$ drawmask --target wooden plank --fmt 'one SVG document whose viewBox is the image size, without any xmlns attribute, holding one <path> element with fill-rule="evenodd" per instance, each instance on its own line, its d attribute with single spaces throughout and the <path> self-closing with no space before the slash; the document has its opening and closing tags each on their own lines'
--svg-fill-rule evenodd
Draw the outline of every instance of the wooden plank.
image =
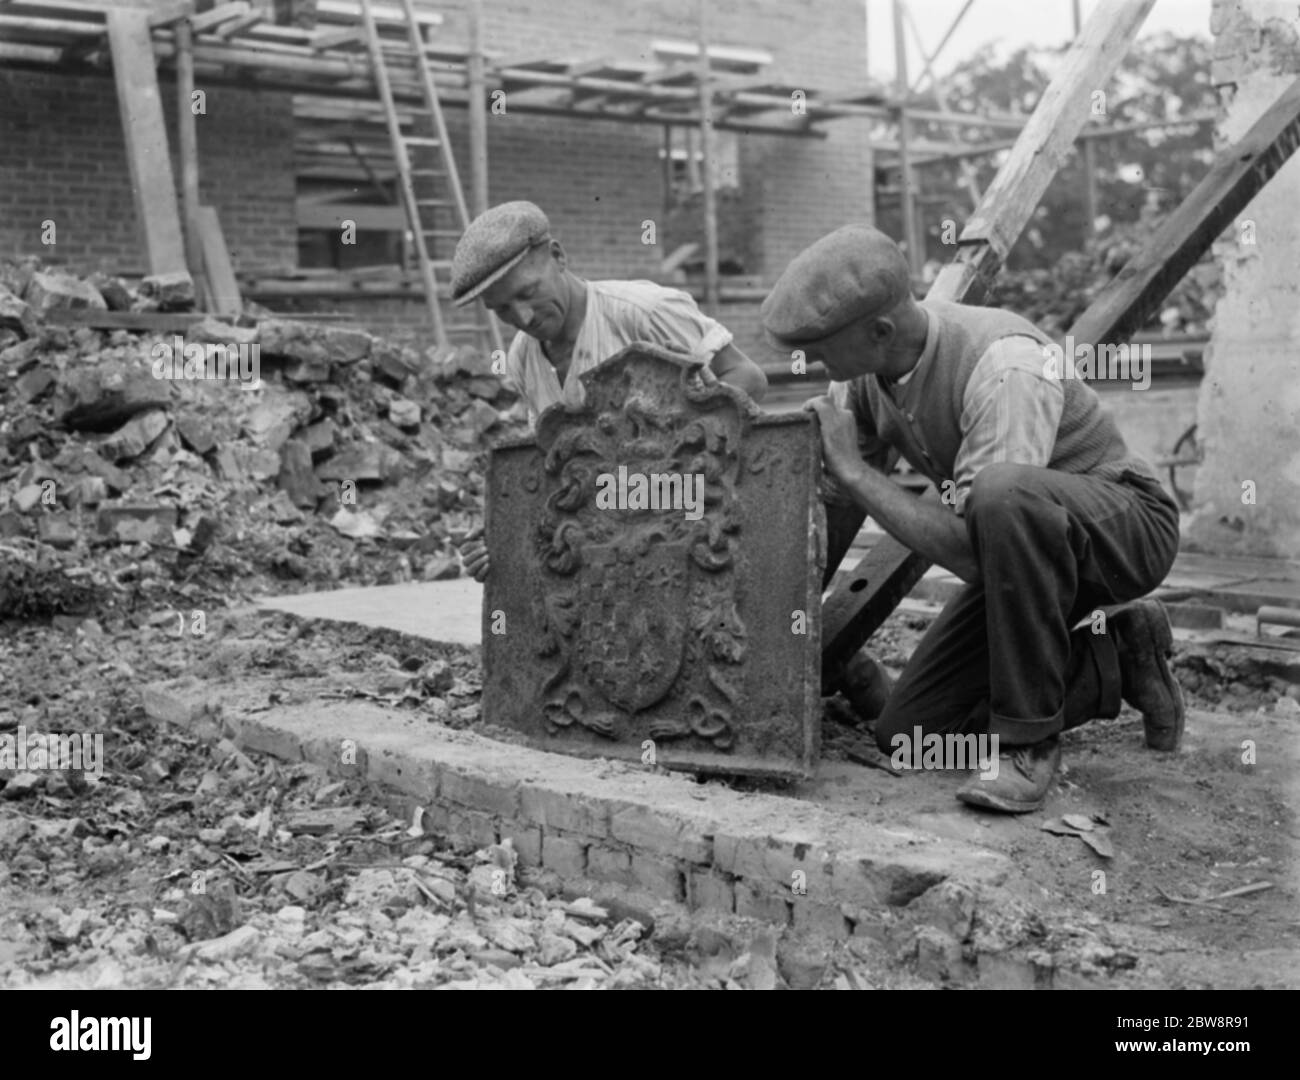
<svg viewBox="0 0 1300 1080">
<path fill-rule="evenodd" d="M 359 27 L 344 27 L 317 31 L 311 38 L 311 46 L 316 52 L 340 48 L 346 45 L 360 44 L 364 43 L 364 33 Z"/>
<path fill-rule="evenodd" d="M 344 22 L 360 23 L 362 19 L 361 0 L 318 0 L 316 11 L 319 24 Z M 375 3 L 371 8 L 374 21 L 379 29 L 397 27 L 404 30 L 407 25 L 405 14 L 397 4 Z M 444 16 L 425 7 L 416 8 L 416 23 L 422 27 L 436 27 L 442 24 Z"/>
<path fill-rule="evenodd" d="M 216 32 L 216 36 L 223 40 L 229 41 L 236 35 L 254 26 L 263 20 L 265 14 L 261 11 L 255 10 L 241 15 L 224 23 Z"/>
<path fill-rule="evenodd" d="M 197 125 L 192 103 L 194 88 L 193 39 L 192 29 L 184 19 L 175 28 L 177 49 L 176 70 L 178 148 L 182 179 L 181 185 L 185 248 L 187 265 L 194 283 L 196 296 L 203 297 L 206 290 L 199 225 L 199 168 L 197 146 Z"/>
<path fill-rule="evenodd" d="M 234 0 L 234 2 L 221 4 L 208 11 L 195 16 L 191 21 L 191 28 L 195 35 L 207 32 L 230 20 L 246 15 L 251 10 L 247 0 Z"/>
<path fill-rule="evenodd" d="M 959 236 L 957 257 L 942 269 L 928 295 L 940 299 L 962 298 L 974 304 L 983 300 L 993 278 L 1028 221 L 1090 115 L 1091 94 L 1104 85 L 1126 53 L 1132 39 L 1155 0 L 1101 0 L 1013 145 L 1012 151 Z"/>
<path fill-rule="evenodd" d="M 927 298 L 978 304 L 987 293 L 988 287 L 1089 116 L 1091 93 L 1106 82 L 1122 59 L 1154 0 L 1100 0 L 1019 136 L 1010 155 L 958 239 L 958 255 L 939 274 Z M 823 603 L 823 671 L 835 673 L 869 638 L 923 574 L 930 563 L 889 536 L 875 546 Z M 828 575 L 836 570 L 828 561 Z"/>
<path fill-rule="evenodd" d="M 1069 331 L 1077 343 L 1119 342 L 1141 327 L 1172 289 L 1288 159 L 1300 148 L 1300 78 L 1293 82 L 1235 145 L 1220 152 L 1208 173 L 1173 213 L 1169 214 L 1143 248 L 1113 278 Z"/>
<path fill-rule="evenodd" d="M 186 270 L 184 244 L 149 28 L 146 12 L 139 10 L 114 10 L 109 13 L 108 26 L 118 100 L 121 113 L 137 217 L 144 234 L 150 272 L 157 274 Z"/>
<path fill-rule="evenodd" d="M 242 302 L 227 248 L 215 208 L 203 205 L 199 211 L 199 224 L 205 271 L 212 299 L 212 309 L 216 314 L 227 317 L 236 317 L 242 313 Z"/>
<path fill-rule="evenodd" d="M 57 46 L 47 46 L 20 44 L 0 41 L 0 60 L 6 60 L 25 62 L 47 63 L 51 64 L 59 62 L 64 50 Z"/>
<path fill-rule="evenodd" d="M 178 313 L 87 310 L 83 309 L 54 309 L 42 317 L 47 324 L 68 327 L 85 327 L 108 330 L 118 329 L 143 332 L 184 332 L 195 323 L 206 317 L 203 313 L 196 312 Z"/>
<path fill-rule="evenodd" d="M 297 227 L 304 229 L 340 229 L 343 220 L 353 220 L 358 231 L 404 231 L 408 225 L 403 208 L 395 205 L 345 204 L 314 203 L 298 200 L 296 208 Z"/>
<path fill-rule="evenodd" d="M 194 14 L 194 0 L 175 0 L 149 15 L 149 24 L 151 28 L 169 26 L 185 19 Z"/>
<path fill-rule="evenodd" d="M 48 39 L 65 40 L 69 38 L 99 38 L 104 32 L 104 26 L 90 21 L 78 21 L 0 14 L 0 29 L 8 37 L 17 39 L 19 35 L 39 37 L 43 40 Z"/>
</svg>

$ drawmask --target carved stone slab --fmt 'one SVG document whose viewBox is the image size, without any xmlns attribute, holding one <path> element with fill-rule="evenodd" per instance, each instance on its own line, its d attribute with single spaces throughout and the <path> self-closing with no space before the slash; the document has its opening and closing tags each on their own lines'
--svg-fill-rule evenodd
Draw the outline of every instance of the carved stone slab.
<svg viewBox="0 0 1300 1080">
<path fill-rule="evenodd" d="M 587 402 L 578 410 L 558 405 L 541 415 L 535 439 L 499 445 L 491 452 L 487 481 L 486 537 L 491 560 L 483 611 L 484 720 L 522 732 L 533 745 L 563 753 L 648 761 L 651 740 L 656 764 L 699 772 L 807 776 L 815 767 L 820 733 L 820 587 L 824 556 L 824 515 L 817 491 L 821 455 L 814 421 L 805 414 L 766 416 L 724 384 L 704 385 L 695 366 L 681 356 L 647 345 L 634 345 L 583 376 Z"/>
</svg>

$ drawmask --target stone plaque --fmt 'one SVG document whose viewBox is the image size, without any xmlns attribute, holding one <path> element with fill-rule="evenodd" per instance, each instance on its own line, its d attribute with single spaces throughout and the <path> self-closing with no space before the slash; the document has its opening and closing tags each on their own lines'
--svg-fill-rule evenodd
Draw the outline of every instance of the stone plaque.
<svg viewBox="0 0 1300 1080">
<path fill-rule="evenodd" d="M 535 440 L 515 441 L 493 448 L 488 469 L 486 537 L 491 559 L 483 612 L 484 720 L 522 732 L 538 748 L 643 761 L 697 772 L 805 776 L 815 767 L 820 731 L 820 589 L 824 560 L 824 521 L 818 490 L 820 446 L 814 420 L 804 413 L 769 417 L 722 383 L 704 384 L 694 363 L 651 345 L 634 345 L 582 377 L 587 399 L 583 408 L 553 407 L 540 416 Z"/>
</svg>

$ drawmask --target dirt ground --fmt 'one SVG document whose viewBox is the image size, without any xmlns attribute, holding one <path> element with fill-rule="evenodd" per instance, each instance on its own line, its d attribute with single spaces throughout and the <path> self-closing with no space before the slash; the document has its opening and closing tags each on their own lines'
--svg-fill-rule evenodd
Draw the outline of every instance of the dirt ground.
<svg viewBox="0 0 1300 1080">
<path fill-rule="evenodd" d="M 174 612 L 125 614 L 104 628 L 91 621 L 6 626 L 0 633 L 0 735 L 16 729 L 103 732 L 106 762 L 98 782 L 50 772 L 0 790 L 0 984 L 8 986 L 763 986 L 777 981 L 840 987 L 928 985 L 907 970 L 877 966 L 849 947 L 829 950 L 817 972 L 793 972 L 761 932 L 746 948 L 701 949 L 635 911 L 592 910 L 562 894 L 562 883 L 519 874 L 505 897 L 484 888 L 494 868 L 511 866 L 508 850 L 456 851 L 388 813 L 383 793 L 360 784 L 335 782 L 313 767 L 250 759 L 229 744 L 210 746 L 148 720 L 140 703 L 143 684 L 185 673 L 265 692 L 266 705 L 321 698 L 374 700 L 443 723 L 509 738 L 481 723 L 477 651 L 434 645 L 398 634 L 263 614 L 211 615 L 204 637 L 178 636 Z M 899 776 L 859 763 L 869 738 L 830 703 L 823 766 L 814 782 L 765 789 L 826 803 L 880 823 L 904 821 L 1005 852 L 1016 862 L 1027 901 L 1062 927 L 1107 925 L 1112 946 L 1100 967 L 1120 984 L 1138 957 L 1155 958 L 1170 987 L 1294 986 L 1298 940 L 1294 870 L 1297 705 L 1292 686 L 1199 651 L 1181 653 L 1177 664 L 1194 712 L 1182 753 L 1162 756 L 1144 749 L 1137 715 L 1093 723 L 1066 735 L 1062 778 L 1044 812 L 1016 818 L 970 813 L 952 799 L 960 777 L 931 773 Z M 925 613 L 899 611 L 874 639 L 883 662 L 897 670 L 928 622 Z M 1106 859 L 1074 835 L 1052 835 L 1042 824 L 1079 814 L 1114 850 Z M 1263 883 L 1273 887 L 1211 901 L 1236 887 Z M 1244 741 L 1254 742 L 1256 764 L 1242 764 Z"/>
</svg>

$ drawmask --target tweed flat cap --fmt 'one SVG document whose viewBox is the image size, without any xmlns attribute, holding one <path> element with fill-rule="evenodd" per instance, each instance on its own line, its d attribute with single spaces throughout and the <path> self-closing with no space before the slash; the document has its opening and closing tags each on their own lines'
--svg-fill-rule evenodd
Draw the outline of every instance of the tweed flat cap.
<svg viewBox="0 0 1300 1080">
<path fill-rule="evenodd" d="M 457 244 L 452 260 L 451 279 L 454 304 L 458 306 L 471 302 L 487 288 L 508 273 L 535 246 L 549 239 L 550 227 L 547 217 L 539 207 L 529 201 L 512 201 L 490 208 L 471 222 Z"/>
<path fill-rule="evenodd" d="M 760 316 L 766 332 L 780 344 L 807 342 L 823 339 L 859 319 L 887 312 L 910 294 L 910 268 L 900 248 L 888 235 L 868 225 L 852 224 L 843 226 L 810 246 L 792 260 L 760 307 Z"/>
</svg>

